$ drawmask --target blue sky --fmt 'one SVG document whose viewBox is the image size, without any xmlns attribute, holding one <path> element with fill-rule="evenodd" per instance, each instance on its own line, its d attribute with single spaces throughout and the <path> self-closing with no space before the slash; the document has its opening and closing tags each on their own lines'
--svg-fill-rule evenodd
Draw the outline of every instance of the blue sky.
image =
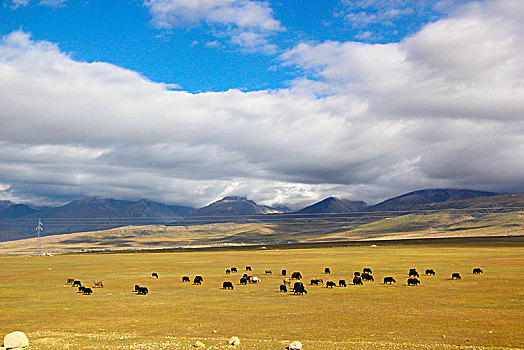
<svg viewBox="0 0 524 350">
<path fill-rule="evenodd" d="M 265 36 L 269 45 L 274 45 L 274 50 L 259 48 L 254 49 L 233 43 L 228 32 L 235 30 L 235 25 L 211 22 L 205 18 L 195 18 L 167 27 L 161 27 L 155 24 L 153 15 L 145 4 L 138 1 L 71 1 L 47 2 L 36 1 L 18 2 L 5 1 L 0 11 L 0 35 L 6 35 L 19 29 L 32 34 L 33 39 L 49 41 L 57 44 L 61 51 L 68 53 L 76 60 L 88 62 L 107 62 L 138 72 L 152 81 L 179 85 L 182 89 L 193 92 L 239 89 L 245 90 L 274 89 L 288 86 L 290 81 L 297 76 L 296 67 L 283 65 L 278 55 L 301 42 L 356 41 L 375 43 L 397 42 L 419 30 L 422 25 L 446 15 L 454 5 L 438 6 L 436 1 L 405 0 L 399 1 L 319 1 L 313 0 L 253 1 L 253 3 L 270 9 L 272 18 L 281 24 L 281 30 L 255 30 Z"/>
<path fill-rule="evenodd" d="M 373 203 L 409 191 L 427 188 L 465 188 L 503 192 L 522 192 L 524 165 L 524 2 L 520 0 L 359 0 L 314 1 L 192 0 L 94 1 L 56 0 L 1 0 L 0 20 L 0 199 L 51 206 L 87 196 L 134 200 L 145 198 L 172 204 L 202 206 L 225 196 L 242 195 L 265 205 L 285 204 L 297 209 L 332 195 Z"/>
</svg>

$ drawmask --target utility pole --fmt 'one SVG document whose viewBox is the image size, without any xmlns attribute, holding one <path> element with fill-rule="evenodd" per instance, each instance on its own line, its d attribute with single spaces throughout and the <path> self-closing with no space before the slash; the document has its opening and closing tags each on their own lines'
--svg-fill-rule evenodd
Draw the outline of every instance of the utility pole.
<svg viewBox="0 0 524 350">
<path fill-rule="evenodd" d="M 43 230 L 43 225 L 40 218 L 38 220 L 38 226 L 36 227 L 37 235 L 36 249 L 35 256 L 41 255 L 40 254 L 40 237 L 41 233 Z"/>
</svg>

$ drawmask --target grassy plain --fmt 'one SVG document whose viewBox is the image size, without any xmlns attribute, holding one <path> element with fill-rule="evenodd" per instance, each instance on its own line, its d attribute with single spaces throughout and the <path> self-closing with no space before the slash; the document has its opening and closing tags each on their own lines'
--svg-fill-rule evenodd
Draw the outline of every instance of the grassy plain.
<svg viewBox="0 0 524 350">
<path fill-rule="evenodd" d="M 368 245 L 289 249 L 197 251 L 162 253 L 77 254 L 48 256 L 0 256 L 0 331 L 2 336 L 14 330 L 24 331 L 30 339 L 30 349 L 187 349 L 199 339 L 210 349 L 226 348 L 226 340 L 235 334 L 242 340 L 239 349 L 283 349 L 288 341 L 301 340 L 305 350 L 330 349 L 496 349 L 523 348 L 524 337 L 524 237 L 499 239 L 397 243 L 376 243 L 378 247 Z M 311 278 L 320 277 L 329 280 L 350 279 L 354 272 L 364 267 L 372 267 L 376 281 L 364 285 L 330 289 L 308 285 Z M 282 268 L 303 273 L 308 294 L 301 296 L 279 293 L 278 287 L 282 280 L 280 273 Z M 65 284 L 67 278 L 76 278 L 88 284 L 100 279 L 106 285 L 89 296 L 76 293 L 76 289 Z M 435 277 L 421 276 L 421 286 L 411 287 L 406 286 L 407 272 L 412 266 L 422 272 L 427 268 L 436 269 Z M 262 278 L 262 284 L 239 286 L 238 281 L 245 265 L 253 266 L 253 274 Z M 205 277 L 203 285 L 197 286 L 180 282 L 183 275 L 194 277 L 197 273 Z M 151 293 L 140 297 L 131 291 L 135 284 L 147 286 Z M 236 285 L 233 291 L 221 290 L 221 284 L 229 279 Z M 393 276 L 398 281 L 396 285 L 381 284 L 383 276 Z M 228 276 L 223 272 L 232 265 L 239 268 L 239 274 Z M 485 274 L 472 276 L 472 267 L 483 267 Z M 452 272 L 461 272 L 462 280 L 449 280 Z M 322 274 L 324 267 L 331 267 L 332 275 Z M 153 271 L 159 273 L 160 279 L 148 278 Z M 264 269 L 271 269 L 274 275 L 264 275 Z"/>
</svg>

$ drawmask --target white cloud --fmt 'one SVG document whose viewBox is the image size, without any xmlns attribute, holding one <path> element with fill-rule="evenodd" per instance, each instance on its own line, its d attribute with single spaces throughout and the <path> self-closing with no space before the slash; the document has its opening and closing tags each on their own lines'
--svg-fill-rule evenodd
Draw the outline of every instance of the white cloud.
<svg viewBox="0 0 524 350">
<path fill-rule="evenodd" d="M 245 0 L 195 0 L 191 1 L 179 0 L 145 0 L 144 3 L 153 17 L 153 23 L 157 28 L 170 29 L 174 27 L 195 26 L 203 23 L 209 26 L 219 26 L 220 35 L 224 33 L 231 38 L 232 42 L 250 50 L 261 50 L 270 52 L 274 50 L 273 45 L 269 44 L 267 38 L 273 33 L 284 30 L 280 22 L 273 17 L 273 12 L 268 3 L 259 1 Z"/>
<path fill-rule="evenodd" d="M 338 195 L 372 202 L 415 189 L 434 187 L 462 187 L 501 191 L 520 191 L 523 185 L 524 154 L 524 47 L 519 2 L 504 1 L 481 3 L 465 7 L 449 18 L 427 25 L 417 34 L 399 43 L 380 45 L 346 42 L 302 43 L 281 57 L 286 63 L 298 66 L 309 78 L 298 78 L 290 89 L 246 92 L 234 90 L 193 94 L 182 91 L 169 91 L 168 86 L 149 81 L 135 72 L 104 63 L 79 62 L 64 54 L 53 43 L 32 41 L 27 33 L 15 32 L 3 39 L 0 45 L 0 177 L 11 198 L 55 202 L 87 195 L 98 195 L 129 199 L 148 198 L 172 203 L 204 205 L 224 195 L 245 194 L 259 202 L 304 205 L 330 195 Z"/>
<path fill-rule="evenodd" d="M 38 5 L 42 5 L 52 7 L 62 7 L 69 0 L 40 0 L 39 2 L 38 0 Z M 11 5 L 9 6 L 13 9 L 16 9 L 20 7 L 24 7 L 29 5 L 31 3 L 37 3 L 37 1 L 31 0 L 11 0 Z"/>
</svg>

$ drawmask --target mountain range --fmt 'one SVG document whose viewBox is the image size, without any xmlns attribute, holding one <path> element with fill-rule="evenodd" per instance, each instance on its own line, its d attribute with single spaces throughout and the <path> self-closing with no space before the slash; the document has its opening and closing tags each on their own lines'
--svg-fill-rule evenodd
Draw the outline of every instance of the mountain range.
<svg viewBox="0 0 524 350">
<path fill-rule="evenodd" d="M 452 208 L 486 207 L 490 208 L 501 207 L 523 207 L 522 196 L 518 195 L 512 200 L 506 195 L 497 195 L 491 192 L 457 189 L 428 189 L 408 193 L 371 206 L 362 201 L 354 201 L 337 197 L 330 197 L 294 212 L 282 205 L 273 207 L 259 205 L 245 197 L 235 196 L 226 197 L 199 209 L 174 205 L 168 205 L 143 199 L 136 202 L 101 198 L 87 198 L 74 201 L 59 207 L 37 210 L 26 205 L 0 200 L 0 241 L 6 241 L 34 237 L 36 224 L 40 217 L 44 224 L 44 235 L 103 230 L 122 226 L 192 224 L 196 223 L 245 222 L 240 217 L 251 218 L 255 222 L 268 218 L 283 219 L 340 214 L 354 213 L 363 217 L 369 212 L 387 212 L 393 216 L 416 210 L 440 210 Z"/>
</svg>

